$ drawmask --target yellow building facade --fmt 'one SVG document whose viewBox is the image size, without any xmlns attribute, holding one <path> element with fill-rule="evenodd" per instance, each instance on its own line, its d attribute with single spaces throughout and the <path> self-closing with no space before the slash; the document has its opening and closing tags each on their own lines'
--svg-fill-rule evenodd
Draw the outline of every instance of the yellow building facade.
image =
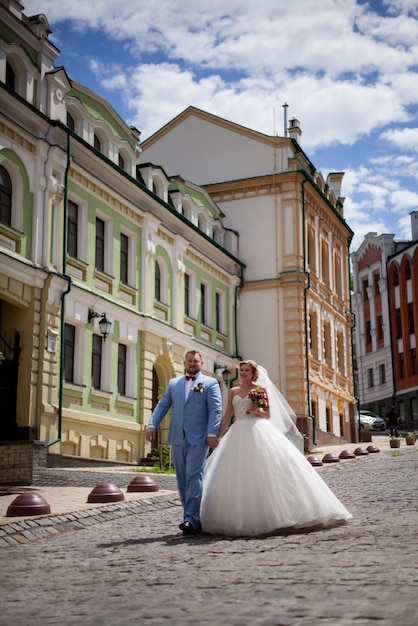
<svg viewBox="0 0 418 626">
<path fill-rule="evenodd" d="M 160 162 L 168 173 L 174 168 L 180 168 L 185 176 L 200 180 L 205 189 L 224 214 L 224 225 L 239 231 L 240 257 L 245 264 L 245 276 L 239 299 L 238 347 L 240 352 L 264 365 L 297 414 L 301 430 L 317 443 L 329 442 L 341 437 L 349 439 L 355 437 L 354 416 L 355 400 L 353 392 L 351 334 L 353 322 L 351 311 L 349 281 L 349 247 L 353 233 L 344 219 L 341 192 L 342 173 L 330 173 L 325 181 L 300 147 L 301 131 L 298 120 L 290 121 L 288 137 L 268 136 L 216 117 L 190 106 L 141 145 L 145 160 Z M 177 154 L 176 147 L 181 140 L 182 154 Z M 205 145 L 203 153 L 195 147 Z"/>
</svg>

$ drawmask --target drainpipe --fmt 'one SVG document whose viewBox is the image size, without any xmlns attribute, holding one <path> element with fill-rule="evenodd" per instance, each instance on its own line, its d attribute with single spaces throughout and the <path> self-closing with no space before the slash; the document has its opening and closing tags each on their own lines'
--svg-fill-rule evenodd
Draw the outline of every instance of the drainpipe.
<svg viewBox="0 0 418 626">
<path fill-rule="evenodd" d="M 312 433 L 313 445 L 316 446 L 316 429 L 315 418 L 311 414 L 311 400 L 309 374 L 309 361 L 308 338 L 307 292 L 310 287 L 310 273 L 306 271 L 306 222 L 304 186 L 308 181 L 306 178 L 301 184 L 302 198 L 302 239 L 303 261 L 303 270 L 307 278 L 307 284 L 304 289 L 304 324 L 305 346 L 305 358 L 306 376 L 307 398 L 307 403 L 308 415 L 312 421 Z"/>
<path fill-rule="evenodd" d="M 353 390 L 355 399 L 357 403 L 356 407 L 357 415 L 357 419 L 358 441 L 361 442 L 361 433 L 360 410 L 361 406 L 360 401 L 360 397 L 358 394 L 358 382 L 357 377 L 355 373 L 354 350 L 354 346 L 355 342 L 354 332 L 356 327 L 356 318 L 354 310 L 353 312 L 350 284 L 348 286 L 349 291 L 349 295 L 350 309 L 347 313 L 352 317 L 353 321 L 350 331 L 351 343 L 351 364 L 353 380 Z M 348 244 L 348 275 L 350 278 L 350 247 L 352 239 L 350 237 Z"/>
<path fill-rule="evenodd" d="M 392 382 L 392 406 L 396 407 L 396 400 L 397 392 L 395 380 L 395 374 L 394 351 L 394 338 L 392 330 L 392 325 L 390 295 L 388 287 L 389 287 L 389 262 L 386 257 L 386 283 L 387 287 L 386 291 L 387 297 L 387 306 L 389 321 L 390 348 L 391 358 Z"/>
<path fill-rule="evenodd" d="M 244 270 L 241 265 L 240 280 L 240 284 L 235 287 L 234 302 L 234 330 L 235 352 L 235 356 L 238 360 L 242 360 L 242 358 L 239 354 L 238 345 L 237 310 L 238 297 L 239 289 L 243 287 L 244 283 Z M 231 388 L 233 383 L 239 378 L 238 371 L 236 371 L 236 376 L 229 381 L 229 388 Z"/>
<path fill-rule="evenodd" d="M 58 410 L 58 435 L 56 439 L 44 445 L 47 448 L 61 441 L 62 433 L 62 416 L 63 394 L 64 357 L 64 340 L 65 318 L 65 297 L 71 291 L 72 283 L 71 277 L 66 274 L 66 263 L 67 251 L 66 247 L 68 222 L 68 175 L 71 161 L 70 150 L 70 135 L 67 131 L 67 161 L 64 179 L 64 195 L 63 202 L 64 206 L 63 221 L 63 235 L 62 258 L 62 276 L 67 282 L 67 288 L 61 295 L 60 326 L 60 347 L 59 370 Z"/>
<path fill-rule="evenodd" d="M 238 328 L 237 319 L 238 297 L 239 289 L 243 288 L 244 282 L 244 270 L 241 265 L 240 280 L 240 284 L 235 287 L 234 304 L 234 322 L 235 344 L 235 354 L 236 358 L 241 359 L 239 355 L 238 344 Z M 235 381 L 238 376 L 230 381 L 232 382 Z"/>
</svg>

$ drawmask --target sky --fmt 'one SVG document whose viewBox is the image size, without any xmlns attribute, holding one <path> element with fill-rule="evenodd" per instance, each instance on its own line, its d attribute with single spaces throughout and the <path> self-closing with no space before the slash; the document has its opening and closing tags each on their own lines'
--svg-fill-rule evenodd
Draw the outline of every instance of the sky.
<svg viewBox="0 0 418 626">
<path fill-rule="evenodd" d="M 326 177 L 329 172 L 345 172 L 341 192 L 344 200 L 344 216 L 354 235 L 350 250 L 356 251 L 367 233 L 392 234 L 399 240 L 411 239 L 410 212 L 418 208 L 418 0 L 197 0 L 32 0 L 22 0 L 26 16 L 44 13 L 52 31 L 50 39 L 61 52 L 54 67 L 63 66 L 69 77 L 103 96 L 126 123 L 141 131 L 141 142 L 191 105 L 251 129 L 270 135 L 284 136 L 284 103 L 288 105 L 286 118 L 299 120 L 302 131 L 301 146 L 315 167 Z"/>
</svg>

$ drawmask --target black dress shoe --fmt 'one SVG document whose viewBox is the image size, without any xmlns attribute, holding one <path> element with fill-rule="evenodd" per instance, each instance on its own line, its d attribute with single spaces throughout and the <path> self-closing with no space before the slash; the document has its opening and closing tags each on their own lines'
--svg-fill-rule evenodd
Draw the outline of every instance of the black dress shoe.
<svg viewBox="0 0 418 626">
<path fill-rule="evenodd" d="M 200 534 L 202 531 L 202 527 L 200 523 L 199 526 L 195 528 L 191 523 L 186 521 L 181 524 L 180 523 L 180 528 L 182 531 L 183 535 L 193 535 Z"/>
</svg>

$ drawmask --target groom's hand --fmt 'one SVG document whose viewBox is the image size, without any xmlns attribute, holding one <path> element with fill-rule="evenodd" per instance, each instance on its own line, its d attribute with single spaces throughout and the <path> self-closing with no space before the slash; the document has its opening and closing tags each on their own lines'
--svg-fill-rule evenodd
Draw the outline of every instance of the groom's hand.
<svg viewBox="0 0 418 626">
<path fill-rule="evenodd" d="M 155 428 L 151 427 L 148 427 L 145 433 L 145 437 L 148 442 L 151 442 L 153 438 L 154 440 L 155 434 Z"/>
<path fill-rule="evenodd" d="M 211 448 L 209 449 L 214 450 L 217 446 L 219 443 L 219 439 L 215 436 L 210 436 L 206 438 L 206 444 Z"/>
</svg>

